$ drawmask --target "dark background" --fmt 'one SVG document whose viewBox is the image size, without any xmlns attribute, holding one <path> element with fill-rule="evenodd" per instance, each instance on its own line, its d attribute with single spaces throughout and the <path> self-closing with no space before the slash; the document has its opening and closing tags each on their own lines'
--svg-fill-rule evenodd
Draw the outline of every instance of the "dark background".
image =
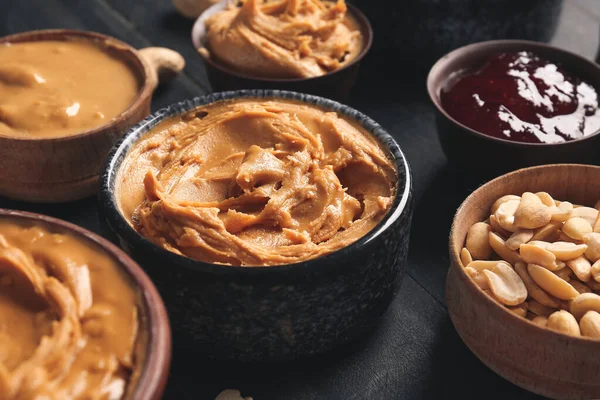
<svg viewBox="0 0 600 400">
<path fill-rule="evenodd" d="M 191 349 L 176 348 L 165 400 L 213 400 L 222 389 L 235 388 L 257 400 L 284 399 L 455 399 L 534 399 L 539 397 L 524 391 L 497 376 L 474 357 L 458 337 L 447 314 L 444 286 L 448 263 L 447 238 L 454 211 L 462 201 L 480 182 L 470 182 L 468 171 L 459 171 L 448 165 L 437 140 L 432 107 L 425 92 L 425 78 L 433 55 L 459 35 L 464 24 L 440 25 L 434 19 L 426 22 L 431 25 L 444 27 L 445 39 L 440 37 L 439 29 L 428 37 L 426 32 L 418 32 L 418 46 L 402 37 L 389 38 L 392 26 L 403 24 L 402 18 L 411 18 L 411 10 L 406 5 L 417 0 L 404 1 L 362 0 L 375 27 L 376 50 L 363 62 L 358 84 L 349 103 L 377 121 L 396 138 L 406 155 L 413 171 L 416 203 L 406 275 L 396 298 L 384 318 L 370 335 L 348 346 L 318 357 L 291 362 L 250 365 L 209 362 Z M 45 28 L 72 28 L 96 31 L 114 36 L 140 48 L 148 46 L 167 46 L 182 52 L 187 62 L 185 73 L 167 86 L 159 88 L 152 103 L 153 111 L 172 103 L 210 92 L 201 58 L 196 54 L 189 37 L 192 23 L 178 16 L 168 0 L 0 0 L 0 35 Z M 554 27 L 552 16 L 546 21 L 526 15 L 524 19 L 550 25 L 541 35 L 547 35 L 552 43 L 591 58 L 595 58 L 600 34 L 600 0 L 570 0 L 565 2 Z M 40 212 L 68 220 L 106 236 L 109 232 L 98 222 L 95 198 L 62 205 L 34 205 L 0 199 L 0 207 Z M 473 7 L 473 0 L 422 0 L 443 13 L 460 6 Z M 485 13 L 475 10 L 481 21 L 469 21 L 469 36 L 460 40 L 472 41 L 491 24 Z M 555 7 L 555 1 L 541 0 L 534 3 Z M 503 21 L 524 17 L 508 14 L 500 16 Z M 477 0 L 478 4 L 500 3 L 496 0 Z M 528 4 L 529 0 L 510 0 L 510 3 Z M 391 14 L 386 7 L 395 3 L 395 8 Z"/>
</svg>

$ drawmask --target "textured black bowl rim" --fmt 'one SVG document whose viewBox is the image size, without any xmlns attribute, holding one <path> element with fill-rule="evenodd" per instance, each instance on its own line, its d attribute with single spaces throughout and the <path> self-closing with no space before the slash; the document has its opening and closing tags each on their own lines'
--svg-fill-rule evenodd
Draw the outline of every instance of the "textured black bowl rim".
<svg viewBox="0 0 600 400">
<path fill-rule="evenodd" d="M 480 48 L 484 46 L 496 46 L 504 48 L 506 46 L 514 46 L 514 50 L 523 50 L 523 46 L 530 47 L 527 50 L 539 48 L 552 52 L 565 54 L 576 60 L 567 64 L 563 62 L 560 63 L 568 70 L 570 66 L 577 64 L 581 65 L 586 64 L 595 68 L 600 76 L 600 66 L 592 61 L 570 51 L 540 42 L 524 40 L 490 40 L 466 45 L 453 50 L 440 58 L 431 68 L 427 80 L 427 90 L 430 98 L 434 106 L 443 117 L 464 130 L 466 132 L 477 137 L 511 146 L 528 148 L 537 147 L 568 146 L 590 139 L 600 134 L 600 129 L 589 135 L 573 140 L 556 143 L 530 143 L 520 142 L 489 136 L 471 128 L 459 122 L 447 113 L 442 106 L 439 93 L 436 92 L 433 81 L 433 74 L 451 60 L 458 58 L 462 58 L 471 57 L 472 53 L 477 53 Z M 598 93 L 600 96 L 600 87 L 594 87 Z M 451 75 L 456 73 L 460 73 L 460 71 L 453 71 Z M 451 77 L 447 76 L 446 81 Z"/>
<path fill-rule="evenodd" d="M 0 208 L 0 219 L 11 219 L 30 222 L 47 226 L 54 231 L 66 232 L 84 241 L 92 243 L 109 256 L 129 278 L 137 291 L 144 310 L 146 321 L 145 329 L 148 334 L 143 363 L 139 376 L 128 398 L 135 399 L 159 399 L 155 394 L 164 392 L 171 361 L 171 334 L 169 321 L 165 305 L 154 284 L 141 267 L 130 257 L 111 242 L 84 228 L 63 220 L 42 214 L 10 209 Z"/>
<path fill-rule="evenodd" d="M 209 57 L 205 57 L 201 52 L 199 54 L 205 62 L 217 69 L 229 75 L 244 79 L 258 82 L 283 83 L 308 82 L 317 80 L 337 74 L 359 63 L 367 54 L 371 48 L 373 43 L 374 33 L 371 22 L 362 11 L 352 4 L 345 3 L 348 9 L 359 25 L 361 30 L 367 32 L 367 41 L 363 43 L 363 47 L 357 56 L 350 62 L 341 68 L 316 77 L 304 78 L 267 78 L 248 75 L 230 68 L 215 61 Z M 192 44 L 195 48 L 194 39 L 195 25 L 199 24 L 205 13 L 212 12 L 213 9 L 220 6 L 222 2 L 218 2 L 207 9 L 201 14 L 194 24 L 192 31 Z M 202 37 L 198 40 L 203 43 L 204 37 Z"/>
<path fill-rule="evenodd" d="M 365 115 L 354 109 L 329 99 L 316 96 L 287 91 L 255 89 L 215 93 L 180 102 L 157 111 L 130 129 L 112 149 L 107 158 L 102 171 L 99 204 L 109 225 L 113 229 L 129 243 L 133 243 L 142 248 L 146 255 L 154 255 L 168 260 L 172 264 L 218 275 L 237 274 L 247 274 L 246 276 L 263 276 L 267 274 L 296 273 L 301 275 L 307 272 L 305 268 L 315 267 L 315 264 L 328 264 L 326 269 L 343 270 L 345 266 L 344 259 L 348 253 L 356 251 L 379 236 L 395 222 L 405 211 L 412 188 L 412 179 L 409 165 L 399 146 L 390 134 L 374 121 Z M 397 191 L 390 209 L 383 219 L 366 235 L 350 245 L 325 256 L 297 263 L 272 266 L 234 266 L 206 263 L 173 253 L 157 246 L 136 232 L 120 212 L 114 191 L 116 177 L 123 160 L 131 147 L 147 132 L 158 123 L 170 117 L 210 103 L 239 98 L 278 99 L 294 100 L 314 105 L 350 118 L 358 123 L 368 131 L 388 150 L 390 158 L 395 163 L 397 175 Z M 316 267 L 322 269 L 323 265 Z"/>
</svg>

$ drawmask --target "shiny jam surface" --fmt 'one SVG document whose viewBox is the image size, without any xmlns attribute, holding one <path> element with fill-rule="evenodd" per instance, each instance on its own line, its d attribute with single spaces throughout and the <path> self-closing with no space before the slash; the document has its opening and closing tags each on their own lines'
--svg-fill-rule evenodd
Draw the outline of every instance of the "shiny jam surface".
<svg viewBox="0 0 600 400">
<path fill-rule="evenodd" d="M 559 65 L 543 59 L 530 52 L 516 52 L 490 56 L 484 65 L 476 71 L 465 71 L 450 79 L 441 92 L 442 107 L 457 121 L 477 131 L 493 137 L 520 142 L 537 143 L 556 143 L 578 139 L 590 135 L 600 129 L 600 113 L 598 109 L 598 98 L 596 88 L 576 77 L 572 76 Z"/>
</svg>

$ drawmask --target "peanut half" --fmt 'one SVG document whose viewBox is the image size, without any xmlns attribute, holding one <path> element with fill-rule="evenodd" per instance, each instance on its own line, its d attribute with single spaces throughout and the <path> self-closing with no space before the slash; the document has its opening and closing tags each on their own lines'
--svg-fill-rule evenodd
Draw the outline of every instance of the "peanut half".
<svg viewBox="0 0 600 400">
<path fill-rule="evenodd" d="M 561 310 L 556 312 L 555 312 L 548 317 L 547 325 L 546 326 L 551 329 L 564 333 L 575 336 L 581 336 L 579 325 L 573 315 L 566 311 Z"/>
<path fill-rule="evenodd" d="M 556 263 L 556 256 L 551 252 L 545 249 L 534 244 L 524 244 L 520 246 L 520 256 L 525 263 L 531 264 L 535 264 L 540 265 L 546 268 L 551 271 L 555 271 L 561 269 L 560 265 Z"/>
<path fill-rule="evenodd" d="M 475 269 L 471 267 L 467 266 L 466 268 L 465 266 L 465 271 L 472 279 L 476 284 L 478 286 L 483 290 L 489 289 L 489 287 L 487 279 L 484 274 L 481 273 Z"/>
<path fill-rule="evenodd" d="M 533 237 L 532 236 L 531 241 L 552 241 L 557 238 L 559 230 L 562 225 L 562 222 L 551 222 L 545 226 L 535 230 Z"/>
<path fill-rule="evenodd" d="M 513 250 L 509 249 L 506 245 L 504 240 L 500 236 L 493 232 L 489 232 L 489 241 L 490 245 L 495 252 L 503 259 L 507 261 L 511 264 L 513 264 L 521 260 L 519 253 Z"/>
<path fill-rule="evenodd" d="M 486 259 L 490 257 L 492 253 L 492 249 L 489 243 L 489 234 L 492 230 L 491 226 L 484 222 L 480 222 L 472 225 L 467 234 L 466 243 L 465 247 L 467 248 L 474 259 Z"/>
<path fill-rule="evenodd" d="M 593 263 L 600 260 L 600 233 L 592 232 L 584 235 L 583 240 L 587 247 L 585 254 L 588 259 Z"/>
<path fill-rule="evenodd" d="M 595 282 L 600 282 L 600 260 L 598 260 L 592 265 L 591 270 L 591 275 Z"/>
<path fill-rule="evenodd" d="M 599 211 L 597 209 L 589 207 L 580 207 L 573 209 L 570 217 L 579 217 L 586 220 L 590 226 L 593 226 L 599 215 Z"/>
<path fill-rule="evenodd" d="M 588 311 L 583 316 L 580 321 L 580 325 L 581 335 L 594 338 L 600 338 L 600 314 L 595 311 Z"/>
<path fill-rule="evenodd" d="M 517 200 L 510 200 L 501 204 L 498 208 L 494 214 L 496 218 L 499 225 L 505 230 L 510 232 L 514 232 L 518 229 L 515 225 L 515 213 L 519 207 L 521 201 Z"/>
<path fill-rule="evenodd" d="M 470 253 L 467 248 L 463 248 L 461 251 L 460 255 L 460 259 L 464 267 L 465 266 L 466 266 L 473 261 L 473 259 Z"/>
<path fill-rule="evenodd" d="M 570 218 L 573 210 L 574 209 L 572 203 L 564 201 L 560 203 L 560 205 L 552 207 L 549 207 L 551 215 L 551 221 L 556 222 L 563 222 Z"/>
<path fill-rule="evenodd" d="M 523 282 L 527 289 L 529 296 L 531 297 L 544 306 L 552 308 L 559 308 L 559 303 L 557 299 L 549 295 L 536 284 L 531 278 L 524 263 L 522 262 L 517 262 L 515 265 L 515 271 L 521 278 Z"/>
<path fill-rule="evenodd" d="M 558 260 L 565 261 L 571 260 L 576 258 L 584 254 L 587 250 L 588 246 L 584 244 L 579 245 L 569 242 L 556 242 L 549 244 L 546 248 L 546 250 L 554 254 Z"/>
<path fill-rule="evenodd" d="M 543 289 L 551 295 L 562 300 L 570 300 L 575 298 L 579 293 L 567 282 L 543 267 L 535 264 L 528 264 L 527 269 L 532 280 Z"/>
<path fill-rule="evenodd" d="M 546 327 L 547 326 L 548 318 L 544 316 L 537 316 L 532 319 L 533 324 L 534 323 L 542 327 Z"/>
<path fill-rule="evenodd" d="M 561 231 L 571 238 L 577 240 L 583 240 L 584 235 L 593 232 L 591 225 L 584 219 L 580 217 L 570 217 L 564 224 Z"/>
<path fill-rule="evenodd" d="M 533 230 L 525 229 L 519 229 L 508 238 L 505 243 L 508 248 L 512 250 L 518 250 L 522 244 L 526 244 L 530 240 L 531 240 L 534 234 Z"/>
<path fill-rule="evenodd" d="M 502 263 L 498 263 L 491 271 L 486 269 L 483 272 L 487 278 L 490 289 L 496 298 L 505 305 L 512 306 L 518 305 L 525 301 L 527 294 L 527 290 L 522 280 L 512 268 Z"/>
<path fill-rule="evenodd" d="M 591 278 L 591 264 L 583 255 L 574 259 L 566 261 L 567 266 L 574 272 L 578 279 L 584 282 L 588 282 Z"/>
<path fill-rule="evenodd" d="M 584 293 L 575 297 L 571 302 L 570 306 L 570 310 L 574 317 L 579 320 L 587 312 L 591 310 L 593 311 L 600 312 L 600 298 L 597 294 L 591 293 Z"/>
<path fill-rule="evenodd" d="M 540 199 L 543 204 L 549 207 L 551 207 L 555 206 L 555 202 L 551 195 L 546 192 L 538 192 L 534 194 Z"/>
<path fill-rule="evenodd" d="M 524 192 L 518 207 L 514 214 L 514 225 L 520 228 L 536 229 L 544 226 L 551 222 L 551 213 L 548 206 L 544 205 L 538 196 L 529 192 Z"/>
<path fill-rule="evenodd" d="M 512 195 L 505 195 L 496 200 L 493 204 L 491 208 L 491 212 L 492 214 L 496 214 L 496 212 L 501 205 L 509 201 L 515 201 L 520 202 L 521 198 L 520 196 Z"/>
</svg>

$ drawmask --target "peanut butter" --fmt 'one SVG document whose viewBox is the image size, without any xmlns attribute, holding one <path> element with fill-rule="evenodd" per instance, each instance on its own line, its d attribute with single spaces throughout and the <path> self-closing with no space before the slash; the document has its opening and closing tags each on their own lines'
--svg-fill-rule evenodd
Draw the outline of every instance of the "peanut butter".
<svg viewBox="0 0 600 400">
<path fill-rule="evenodd" d="M 137 294 L 126 277 L 111 258 L 93 245 L 66 233 L 53 232 L 41 225 L 25 225 L 17 220 L 0 220 L 0 400 L 46 399 L 50 400 L 121 399 L 126 395 L 131 377 L 135 375 L 140 360 L 135 349 L 139 348 Z"/>
<path fill-rule="evenodd" d="M 217 61 L 246 75 L 269 78 L 307 78 L 320 76 L 343 67 L 357 57 L 363 47 L 363 39 L 357 23 L 347 13 L 347 7 L 344 1 L 330 2 L 318 0 L 283 0 L 263 2 L 259 0 L 244 0 L 241 5 L 230 4 L 227 9 L 212 16 L 206 22 L 206 52 Z"/>
<path fill-rule="evenodd" d="M 0 44 L 0 135 L 21 138 L 42 138 L 70 136 L 106 124 L 123 112 L 132 104 L 139 91 L 139 83 L 130 67 L 110 54 L 99 46 L 82 41 L 47 41 Z"/>
<path fill-rule="evenodd" d="M 260 266 L 294 263 L 322 256 L 347 246 L 368 233 L 383 217 L 389 209 L 396 192 L 396 169 L 383 148 L 363 127 L 346 118 L 311 105 L 285 100 L 241 99 L 215 103 L 197 108 L 184 115 L 163 121 L 142 138 L 128 153 L 119 172 L 116 191 L 122 213 L 141 234 L 165 249 L 205 262 L 235 265 Z"/>
</svg>

